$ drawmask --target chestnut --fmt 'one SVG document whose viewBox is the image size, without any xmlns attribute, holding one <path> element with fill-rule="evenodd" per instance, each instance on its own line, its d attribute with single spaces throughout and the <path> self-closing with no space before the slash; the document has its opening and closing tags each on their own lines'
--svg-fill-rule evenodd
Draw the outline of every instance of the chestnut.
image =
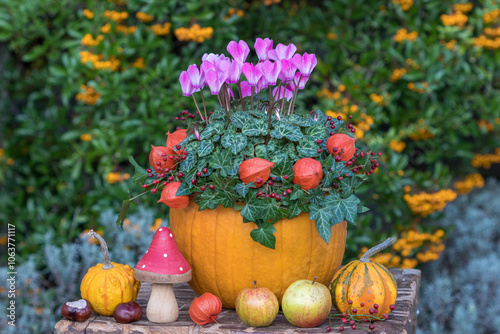
<svg viewBox="0 0 500 334">
<path fill-rule="evenodd" d="M 140 320 L 142 316 L 142 310 L 140 306 L 136 302 L 132 301 L 131 302 L 123 303 L 117 305 L 114 311 L 113 316 L 116 321 L 120 323 L 127 323 L 135 321 Z"/>
<path fill-rule="evenodd" d="M 89 302 L 84 299 L 79 299 L 81 300 L 67 302 L 62 305 L 61 309 L 61 313 L 64 318 L 68 320 L 82 322 L 86 321 L 90 317 L 92 313 L 92 308 Z"/>
</svg>

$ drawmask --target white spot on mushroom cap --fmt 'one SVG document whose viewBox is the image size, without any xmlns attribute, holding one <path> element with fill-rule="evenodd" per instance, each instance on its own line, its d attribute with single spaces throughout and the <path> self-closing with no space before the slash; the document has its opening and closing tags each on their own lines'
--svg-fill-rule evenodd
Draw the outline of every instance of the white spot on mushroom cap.
<svg viewBox="0 0 500 334">
<path fill-rule="evenodd" d="M 166 258 L 167 256 L 166 252 L 163 256 Z"/>
<path fill-rule="evenodd" d="M 148 250 L 145 252 L 148 253 Z"/>
<path fill-rule="evenodd" d="M 170 237 L 173 237 L 172 233 L 170 233 Z"/>
<path fill-rule="evenodd" d="M 145 265 L 143 265 L 142 268 L 145 268 Z"/>
<path fill-rule="evenodd" d="M 162 228 L 159 228 L 159 231 L 162 231 Z"/>
<path fill-rule="evenodd" d="M 178 268 L 181 270 L 179 271 L 183 271 L 183 268 L 182 267 Z"/>
</svg>

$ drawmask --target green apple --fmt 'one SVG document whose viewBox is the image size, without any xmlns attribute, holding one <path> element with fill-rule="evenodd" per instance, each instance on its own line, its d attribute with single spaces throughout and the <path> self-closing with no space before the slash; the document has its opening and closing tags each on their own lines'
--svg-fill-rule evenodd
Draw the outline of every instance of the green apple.
<svg viewBox="0 0 500 334">
<path fill-rule="evenodd" d="M 331 295 L 327 287 L 324 285 L 315 281 L 317 277 L 312 281 L 308 280 L 298 280 L 291 284 L 286 290 L 282 299 L 282 310 L 287 320 L 293 325 L 299 327 L 308 328 L 317 326 L 324 322 L 330 313 L 332 305 Z"/>
<path fill-rule="evenodd" d="M 254 288 L 252 289 L 247 288 L 240 291 L 236 299 L 235 306 L 237 314 L 244 323 L 252 327 L 261 327 L 268 326 L 273 322 L 277 315 L 279 310 L 279 303 L 277 298 L 273 292 L 269 289 L 264 287 L 260 288 L 256 288 L 256 281 L 254 281 Z"/>
</svg>

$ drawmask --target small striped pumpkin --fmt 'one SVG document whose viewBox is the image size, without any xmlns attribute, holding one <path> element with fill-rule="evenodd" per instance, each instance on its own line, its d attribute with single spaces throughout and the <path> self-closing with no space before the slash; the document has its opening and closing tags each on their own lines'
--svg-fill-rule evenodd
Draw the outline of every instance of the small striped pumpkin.
<svg viewBox="0 0 500 334">
<path fill-rule="evenodd" d="M 353 314 L 352 309 L 357 309 L 356 319 L 363 319 L 365 316 L 371 318 L 371 316 L 379 317 L 383 317 L 383 314 L 389 314 L 391 305 L 395 304 L 397 295 L 397 284 L 392 274 L 387 268 L 380 264 L 368 261 L 370 257 L 392 244 L 393 239 L 389 238 L 385 242 L 370 249 L 360 259 L 351 262 L 339 270 L 335 276 L 331 285 L 332 303 L 342 313 L 348 313 Z M 370 314 L 370 309 L 376 310 L 376 313 Z M 374 304 L 378 305 L 377 309 L 374 308 Z M 348 301 L 352 301 L 351 306 Z"/>
<path fill-rule="evenodd" d="M 303 213 L 292 219 L 283 219 L 274 224 L 276 240 L 275 250 L 268 248 L 251 239 L 250 232 L 257 226 L 253 223 L 243 223 L 240 211 L 220 206 L 213 210 L 209 209 L 198 211 L 198 205 L 191 200 L 188 206 L 182 209 L 170 208 L 170 225 L 179 249 L 190 265 L 193 271 L 193 276 L 189 284 L 198 295 L 209 292 L 220 298 L 224 308 L 235 308 L 235 301 L 238 294 L 242 289 L 252 287 L 255 280 L 261 286 L 269 288 L 280 301 L 283 294 L 290 284 L 299 279 L 312 279 L 317 276 L 317 281 L 325 285 L 329 285 L 340 265 L 345 250 L 346 234 L 346 220 L 331 227 L 331 238 L 328 245 L 316 231 L 315 222 L 309 219 L 309 214 Z"/>
</svg>

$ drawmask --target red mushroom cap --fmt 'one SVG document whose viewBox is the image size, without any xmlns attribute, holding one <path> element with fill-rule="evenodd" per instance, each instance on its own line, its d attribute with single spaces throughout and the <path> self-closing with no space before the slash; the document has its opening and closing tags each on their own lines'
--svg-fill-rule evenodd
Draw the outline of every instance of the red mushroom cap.
<svg viewBox="0 0 500 334">
<path fill-rule="evenodd" d="M 135 275 L 138 280 L 146 282 L 156 282 L 173 283 L 186 282 L 191 279 L 191 267 L 179 250 L 176 243 L 171 230 L 166 227 L 159 227 L 155 234 L 148 250 L 137 264 L 135 268 Z"/>
</svg>

